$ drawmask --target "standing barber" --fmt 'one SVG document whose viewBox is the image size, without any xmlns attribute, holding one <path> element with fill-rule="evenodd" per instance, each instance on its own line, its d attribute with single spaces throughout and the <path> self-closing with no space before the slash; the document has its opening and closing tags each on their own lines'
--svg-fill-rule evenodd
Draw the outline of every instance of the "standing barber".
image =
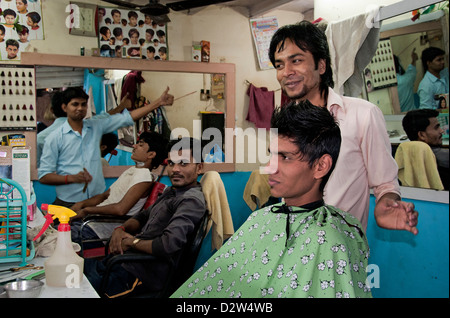
<svg viewBox="0 0 450 318">
<path fill-rule="evenodd" d="M 339 123 L 343 139 L 336 167 L 328 182 L 324 192 L 324 199 L 326 203 L 347 211 L 357 217 L 366 229 L 369 211 L 370 187 L 376 196 L 375 217 L 378 225 L 383 228 L 405 230 L 417 234 L 417 220 L 418 214 L 414 209 L 414 204 L 401 201 L 397 174 L 398 168 L 391 154 L 391 148 L 387 135 L 383 116 L 379 108 L 365 100 L 337 95 L 332 89 L 334 85 L 327 39 L 323 31 L 309 22 L 303 21 L 297 24 L 284 26 L 275 33 L 270 43 L 269 56 L 276 69 L 277 77 L 283 91 L 293 101 L 307 100 L 319 107 L 327 107 Z"/>
</svg>

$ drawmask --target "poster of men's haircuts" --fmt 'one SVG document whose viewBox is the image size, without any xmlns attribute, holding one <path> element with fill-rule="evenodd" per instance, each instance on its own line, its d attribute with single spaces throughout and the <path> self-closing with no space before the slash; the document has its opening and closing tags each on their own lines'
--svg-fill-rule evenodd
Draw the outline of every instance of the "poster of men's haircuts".
<svg viewBox="0 0 450 318">
<path fill-rule="evenodd" d="M 0 0 L 0 60 L 20 60 L 20 53 L 26 50 L 30 40 L 40 40 L 44 39 L 42 17 L 41 0 Z"/>
<path fill-rule="evenodd" d="M 154 22 L 151 17 L 142 13 L 137 10 L 128 10 L 115 8 L 99 7 L 99 39 L 100 55 L 110 57 L 139 58 L 153 60 L 168 60 L 167 31 L 165 23 L 159 24 Z"/>
</svg>

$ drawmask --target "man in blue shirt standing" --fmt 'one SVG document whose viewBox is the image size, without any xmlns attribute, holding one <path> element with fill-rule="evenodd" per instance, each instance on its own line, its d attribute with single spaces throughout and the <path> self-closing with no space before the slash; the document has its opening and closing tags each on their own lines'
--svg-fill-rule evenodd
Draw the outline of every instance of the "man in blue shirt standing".
<svg viewBox="0 0 450 318">
<path fill-rule="evenodd" d="M 436 95 L 449 93 L 449 77 L 448 68 L 444 69 L 445 65 L 445 61 L 444 57 L 445 53 L 442 49 L 435 47 L 429 47 L 422 52 L 422 64 L 426 72 L 422 80 L 419 85 L 418 92 L 420 103 L 419 108 L 422 109 L 427 108 L 432 109 L 436 109 L 439 107 L 438 102 L 438 98 L 435 98 Z"/>
<path fill-rule="evenodd" d="M 414 48 L 411 54 L 411 62 L 405 71 L 401 65 L 397 56 L 394 54 L 394 62 L 396 71 L 397 81 L 398 85 L 397 86 L 398 94 L 400 105 L 401 112 L 406 112 L 417 108 L 414 101 L 414 84 L 416 77 L 417 72 L 416 65 L 416 61 L 418 58 Z"/>
<path fill-rule="evenodd" d="M 56 185 L 56 199 L 53 204 L 69 207 L 75 203 L 99 194 L 105 191 L 105 181 L 103 176 L 100 151 L 100 141 L 103 134 L 113 131 L 121 127 L 133 125 L 135 121 L 162 105 L 171 105 L 174 97 L 168 93 L 168 87 L 161 96 L 153 102 L 130 112 L 126 109 L 121 113 L 94 119 L 86 119 L 88 95 L 80 88 L 70 88 L 63 92 L 62 108 L 67 114 L 67 121 L 50 134 L 45 142 L 38 172 L 39 181 L 44 184 Z"/>
</svg>

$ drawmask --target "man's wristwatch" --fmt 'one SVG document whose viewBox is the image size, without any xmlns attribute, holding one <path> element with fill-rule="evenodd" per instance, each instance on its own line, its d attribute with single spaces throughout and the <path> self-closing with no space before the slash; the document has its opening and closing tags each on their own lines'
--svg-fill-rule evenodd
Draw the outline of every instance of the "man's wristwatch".
<svg viewBox="0 0 450 318">
<path fill-rule="evenodd" d="M 135 238 L 132 243 L 133 247 L 135 248 L 137 244 L 140 240 L 139 238 Z"/>
</svg>

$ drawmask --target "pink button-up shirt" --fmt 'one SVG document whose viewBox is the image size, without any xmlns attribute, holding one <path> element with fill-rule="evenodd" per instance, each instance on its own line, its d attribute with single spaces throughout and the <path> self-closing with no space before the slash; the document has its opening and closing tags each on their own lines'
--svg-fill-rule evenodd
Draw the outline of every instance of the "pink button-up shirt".
<svg viewBox="0 0 450 318">
<path fill-rule="evenodd" d="M 342 140 L 339 157 L 334 170 L 324 190 L 324 199 L 326 203 L 332 205 L 350 213 L 359 219 L 366 230 L 368 220 L 370 190 L 372 187 L 376 200 L 377 200 L 387 193 L 394 193 L 401 195 L 397 178 L 398 168 L 396 163 L 391 154 L 391 147 L 387 133 L 384 117 L 380 109 L 368 101 L 356 98 L 340 96 L 330 88 L 326 107 L 334 116 L 338 122 L 341 130 Z"/>
</svg>

